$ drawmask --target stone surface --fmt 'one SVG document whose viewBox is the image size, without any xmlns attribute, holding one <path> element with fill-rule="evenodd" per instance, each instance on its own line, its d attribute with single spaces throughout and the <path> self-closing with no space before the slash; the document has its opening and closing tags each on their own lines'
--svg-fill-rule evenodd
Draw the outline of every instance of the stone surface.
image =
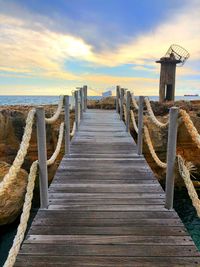
<svg viewBox="0 0 200 267">
<path fill-rule="evenodd" d="M 28 174 L 25 170 L 21 169 L 18 174 L 16 180 L 12 185 L 8 187 L 3 195 L 0 195 L 0 225 L 2 225 L 10 223 L 14 221 L 19 214 L 23 205 L 24 201 L 24 197 L 26 190 L 27 180 Z M 10 165 L 5 162 L 1 161 L 0 164 L 0 184 L 2 181 L 4 176 L 8 173 L 10 166 Z"/>
</svg>

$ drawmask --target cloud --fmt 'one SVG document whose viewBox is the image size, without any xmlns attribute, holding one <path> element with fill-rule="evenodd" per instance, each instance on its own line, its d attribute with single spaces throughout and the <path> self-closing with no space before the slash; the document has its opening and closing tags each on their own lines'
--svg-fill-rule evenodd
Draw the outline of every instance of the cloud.
<svg viewBox="0 0 200 267">
<path fill-rule="evenodd" d="M 64 61 L 70 58 L 87 59 L 91 54 L 91 47 L 79 38 L 76 38 L 72 36 L 60 34 L 55 32 L 52 32 L 47 29 L 43 28 L 38 31 L 38 30 L 27 28 L 25 21 L 0 15 L 0 22 L 1 26 L 0 37 L 0 54 L 1 70 L 13 72 L 23 72 L 38 75 L 50 76 L 52 74 L 59 77 L 66 77 L 67 79 L 76 78 L 76 76 L 71 73 L 63 73 L 62 68 Z"/>
</svg>

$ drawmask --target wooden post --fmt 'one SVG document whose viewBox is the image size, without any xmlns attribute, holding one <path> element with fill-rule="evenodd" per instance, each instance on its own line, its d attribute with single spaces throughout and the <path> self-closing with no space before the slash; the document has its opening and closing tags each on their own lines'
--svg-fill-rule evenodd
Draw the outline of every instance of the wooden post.
<svg viewBox="0 0 200 267">
<path fill-rule="evenodd" d="M 80 90 L 80 119 L 84 118 L 83 117 L 83 88 L 80 88 L 79 92 Z"/>
<path fill-rule="evenodd" d="M 64 99 L 64 103 L 65 117 L 65 153 L 68 157 L 69 156 L 70 150 L 70 112 L 69 97 L 67 94 Z"/>
<path fill-rule="evenodd" d="M 40 196 L 40 206 L 43 210 L 44 209 L 48 208 L 48 181 L 47 162 L 47 157 L 46 138 L 46 132 L 45 115 L 44 108 L 39 106 L 36 110 L 36 114 L 37 134 L 37 138 L 38 156 L 39 176 Z"/>
<path fill-rule="evenodd" d="M 166 193 L 165 202 L 165 206 L 168 210 L 173 208 L 174 188 L 174 170 L 176 158 L 177 135 L 178 123 L 178 118 L 179 108 L 175 107 L 171 107 L 173 108 L 170 108 L 169 119 L 168 137 L 167 152 L 167 161 L 166 180 L 166 184 L 165 188 Z"/>
<path fill-rule="evenodd" d="M 84 92 L 84 111 L 86 111 L 87 107 L 87 85 L 85 85 L 83 86 Z"/>
<path fill-rule="evenodd" d="M 75 117 L 76 131 L 78 131 L 79 126 L 79 122 L 78 107 L 79 103 L 78 102 L 78 91 L 76 91 L 74 92 L 75 102 Z"/>
<path fill-rule="evenodd" d="M 123 110 L 124 96 L 124 90 L 125 89 L 121 88 L 120 93 L 120 120 L 123 120 Z"/>
<path fill-rule="evenodd" d="M 118 114 L 119 110 L 119 105 L 120 91 L 120 86 L 116 86 L 116 111 Z"/>
<path fill-rule="evenodd" d="M 137 146 L 137 153 L 138 155 L 142 155 L 143 143 L 143 118 L 144 102 L 144 96 L 139 96 L 139 102 L 138 119 L 138 129 Z"/>
<path fill-rule="evenodd" d="M 127 91 L 126 100 L 126 115 L 127 113 L 126 121 L 126 131 L 129 132 L 130 124 L 130 100 L 131 96 L 130 91 Z"/>
</svg>

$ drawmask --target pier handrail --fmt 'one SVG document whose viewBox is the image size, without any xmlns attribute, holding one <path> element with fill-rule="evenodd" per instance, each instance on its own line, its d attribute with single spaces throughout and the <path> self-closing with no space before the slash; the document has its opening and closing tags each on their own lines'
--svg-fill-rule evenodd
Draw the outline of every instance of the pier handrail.
<svg viewBox="0 0 200 267">
<path fill-rule="evenodd" d="M 70 128 L 69 96 L 61 96 L 59 102 L 57 109 L 53 116 L 50 118 L 45 118 L 44 108 L 40 107 L 35 109 L 31 109 L 28 114 L 26 121 L 26 125 L 20 146 L 20 148 L 14 161 L 8 172 L 4 177 L 2 182 L 0 184 L 0 195 L 5 194 L 10 184 L 14 182 L 21 167 L 24 161 L 30 142 L 34 120 L 36 121 L 37 127 L 38 153 L 38 159 L 32 163 L 28 177 L 28 182 L 27 184 L 25 198 L 20 219 L 20 222 L 17 229 L 17 232 L 13 241 L 13 244 L 9 252 L 6 262 L 4 263 L 4 267 L 12 267 L 14 264 L 26 231 L 27 225 L 29 219 L 32 202 L 33 195 L 33 191 L 35 186 L 35 181 L 38 169 L 39 169 L 40 193 L 41 208 L 46 209 L 48 208 L 48 180 L 47 167 L 53 164 L 60 153 L 65 129 L 65 153 L 69 156 Z M 62 110 L 63 104 L 64 102 L 65 118 L 65 122 L 61 122 L 59 129 L 59 133 L 56 148 L 54 152 L 51 157 L 47 161 L 46 138 L 46 128 L 45 124 L 53 123 L 58 119 Z M 87 87 L 85 87 L 84 101 L 84 105 L 81 106 L 82 111 L 87 109 L 87 99 L 85 99 L 87 96 Z M 75 112 L 81 112 L 79 109 Z M 76 116 L 81 117 L 77 113 Z M 71 131 L 75 132 L 75 128 Z"/>
<path fill-rule="evenodd" d="M 155 116 L 149 100 L 147 97 L 139 97 L 139 106 L 132 93 L 132 98 L 133 111 L 129 106 L 130 115 L 134 130 L 137 134 L 137 140 L 138 154 L 142 154 L 142 136 L 144 132 L 144 140 L 145 140 L 150 151 L 152 157 L 158 166 L 166 170 L 166 191 L 165 206 L 168 210 L 173 208 L 174 186 L 174 175 L 175 165 L 177 164 L 179 172 L 184 181 L 190 197 L 199 217 L 200 217 L 200 200 L 191 179 L 191 171 L 193 171 L 190 162 L 186 162 L 181 155 L 176 153 L 178 127 L 179 127 L 181 121 L 184 123 L 187 130 L 196 146 L 200 149 L 200 135 L 197 130 L 192 121 L 189 114 L 185 110 L 174 107 L 170 108 L 169 117 L 168 121 L 165 123 L 160 122 Z M 157 155 L 152 143 L 149 131 L 147 125 L 143 124 L 143 103 L 147 104 L 146 105 L 147 111 L 152 122 L 161 129 L 166 129 L 168 126 L 167 158 L 167 162 L 162 162 Z M 127 127 L 127 113 L 128 115 L 126 103 L 123 102 L 123 109 L 119 104 L 115 111 L 120 112 L 120 118 L 124 118 L 124 121 Z M 116 102 L 121 98 L 120 94 L 121 94 L 120 86 L 118 86 L 116 96 Z M 138 127 L 137 125 L 134 114 L 134 110 L 138 111 Z M 123 96 L 125 94 L 122 92 Z"/>
</svg>

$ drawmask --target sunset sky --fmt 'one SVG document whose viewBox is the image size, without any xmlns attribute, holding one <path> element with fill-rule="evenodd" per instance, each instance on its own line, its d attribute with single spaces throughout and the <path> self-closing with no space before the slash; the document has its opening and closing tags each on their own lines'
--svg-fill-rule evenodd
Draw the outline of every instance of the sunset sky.
<svg viewBox="0 0 200 267">
<path fill-rule="evenodd" d="M 118 84 L 135 92 L 136 95 L 158 95 L 160 65 L 154 62 L 164 55 L 172 43 L 178 44 L 186 48 L 190 52 L 190 57 L 184 66 L 177 68 L 176 94 L 181 95 L 188 93 L 200 93 L 200 0 L 87 0 L 0 0 L 0 95 L 50 95 L 69 94 L 76 87 L 85 84 L 89 85 L 91 95 L 100 94 L 104 89 L 111 88 Z"/>
</svg>

